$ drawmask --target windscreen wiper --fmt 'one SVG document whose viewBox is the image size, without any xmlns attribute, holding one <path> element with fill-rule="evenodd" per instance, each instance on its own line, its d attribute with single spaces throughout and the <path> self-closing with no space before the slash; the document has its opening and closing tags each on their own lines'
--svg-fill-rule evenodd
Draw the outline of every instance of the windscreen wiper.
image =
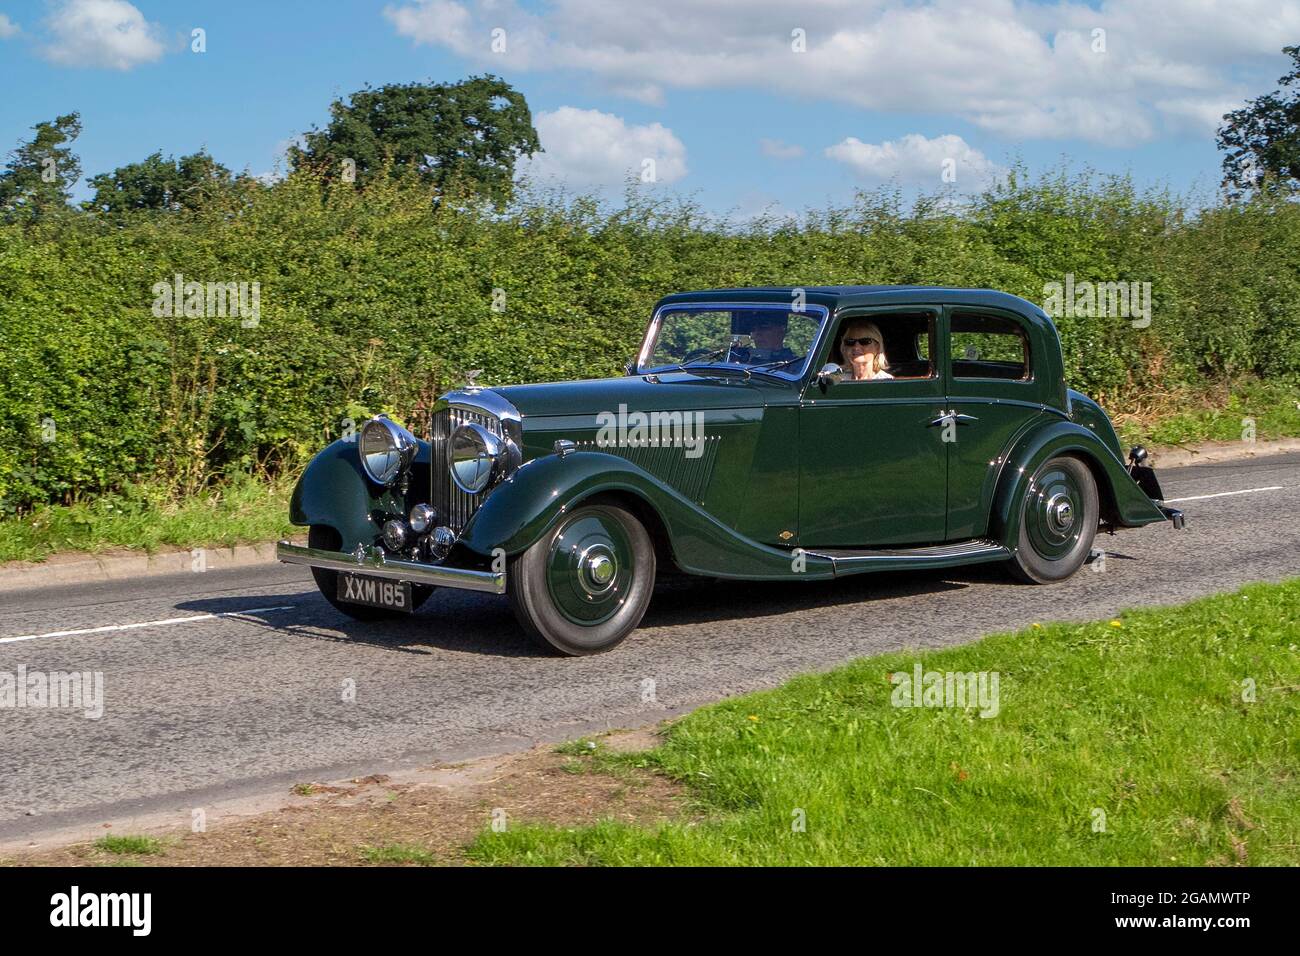
<svg viewBox="0 0 1300 956">
<path fill-rule="evenodd" d="M 789 366 L 804 360 L 806 356 L 799 356 L 788 360 L 782 360 L 746 367 L 746 372 L 761 371 L 772 371 Z"/>
<path fill-rule="evenodd" d="M 729 344 L 725 346 L 721 346 L 690 362 L 681 363 L 662 371 L 688 371 L 695 367 L 702 366 L 706 366 L 714 359 L 730 353 L 732 346 L 733 345 Z"/>
</svg>

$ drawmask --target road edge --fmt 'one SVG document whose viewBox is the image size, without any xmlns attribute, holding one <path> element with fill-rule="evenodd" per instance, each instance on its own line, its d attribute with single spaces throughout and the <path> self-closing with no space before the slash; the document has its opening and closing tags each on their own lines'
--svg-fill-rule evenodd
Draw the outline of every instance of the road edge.
<svg viewBox="0 0 1300 956">
<path fill-rule="evenodd" d="M 51 586 L 80 585 L 189 573 L 238 569 L 275 563 L 275 541 L 229 547 L 213 547 L 131 554 L 89 554 L 67 553 L 55 555 L 45 562 L 12 562 L 0 568 L 0 594 Z"/>
</svg>

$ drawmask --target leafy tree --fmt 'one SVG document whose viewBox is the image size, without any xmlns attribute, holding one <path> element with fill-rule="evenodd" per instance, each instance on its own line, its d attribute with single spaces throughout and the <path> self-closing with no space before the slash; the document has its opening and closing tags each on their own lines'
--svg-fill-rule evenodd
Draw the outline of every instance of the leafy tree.
<svg viewBox="0 0 1300 956">
<path fill-rule="evenodd" d="M 32 127 L 36 135 L 13 150 L 0 177 L 0 213 L 7 219 L 36 219 L 56 209 L 66 209 L 70 196 L 70 188 L 81 176 L 80 160 L 69 147 L 82 130 L 79 114 L 74 112 L 57 118 L 52 122 L 41 122 Z"/>
<path fill-rule="evenodd" d="M 1292 58 L 1294 68 L 1278 80 L 1282 88 L 1257 98 L 1240 109 L 1224 115 L 1225 124 L 1218 130 L 1218 147 L 1226 152 L 1222 165 L 1224 173 L 1223 186 L 1235 195 L 1262 188 L 1269 183 L 1292 188 L 1300 185 L 1300 46 L 1287 46 L 1281 51 Z"/>
<path fill-rule="evenodd" d="M 88 184 L 97 191 L 92 200 L 85 204 L 87 209 L 111 213 L 148 209 L 170 210 L 197 209 L 215 192 L 228 187 L 235 181 L 229 169 L 217 162 L 205 150 L 177 159 L 169 157 L 165 160 L 158 151 L 143 160 L 91 178 Z"/>
<path fill-rule="evenodd" d="M 354 92 L 347 103 L 337 99 L 331 106 L 331 122 L 325 130 L 314 129 L 304 136 L 304 146 L 289 149 L 292 168 L 311 167 L 332 179 L 355 177 L 363 183 L 379 170 L 390 155 L 394 174 L 412 171 L 440 188 L 461 180 L 498 202 L 511 196 L 514 167 L 517 158 L 541 151 L 525 97 L 505 81 L 487 74 L 452 84 L 392 84 Z"/>
</svg>

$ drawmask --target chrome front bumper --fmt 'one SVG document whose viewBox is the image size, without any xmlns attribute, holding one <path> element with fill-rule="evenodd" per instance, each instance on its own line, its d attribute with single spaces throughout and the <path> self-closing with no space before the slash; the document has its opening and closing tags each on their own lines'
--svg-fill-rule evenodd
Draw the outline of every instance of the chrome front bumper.
<svg viewBox="0 0 1300 956">
<path fill-rule="evenodd" d="M 332 551 L 291 544 L 287 541 L 279 541 L 276 548 L 277 559 L 285 563 L 305 565 L 334 571 L 351 572 L 427 585 L 499 594 L 506 593 L 506 576 L 504 571 L 481 571 L 425 564 L 391 558 L 376 549 L 352 553 Z"/>
</svg>

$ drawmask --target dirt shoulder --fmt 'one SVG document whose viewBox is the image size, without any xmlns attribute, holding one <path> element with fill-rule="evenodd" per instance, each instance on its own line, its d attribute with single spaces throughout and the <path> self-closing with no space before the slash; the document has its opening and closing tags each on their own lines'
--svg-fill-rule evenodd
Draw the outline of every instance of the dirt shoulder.
<svg viewBox="0 0 1300 956">
<path fill-rule="evenodd" d="M 613 769 L 578 753 L 586 744 L 561 748 L 546 744 L 527 751 L 407 772 L 328 782 L 303 781 L 282 794 L 253 801 L 236 801 L 206 810 L 202 832 L 194 832 L 193 819 L 176 814 L 147 819 L 105 821 L 96 829 L 52 834 L 27 844 L 0 846 L 0 866 L 121 866 L 466 865 L 466 847 L 496 819 L 508 827 L 528 822 L 572 826 L 608 819 L 645 825 L 686 816 L 682 787 L 660 774 L 621 765 Z M 657 727 L 649 727 L 588 738 L 600 751 L 637 752 L 658 745 Z M 105 847 L 102 837 L 145 837 L 138 849 Z"/>
</svg>

